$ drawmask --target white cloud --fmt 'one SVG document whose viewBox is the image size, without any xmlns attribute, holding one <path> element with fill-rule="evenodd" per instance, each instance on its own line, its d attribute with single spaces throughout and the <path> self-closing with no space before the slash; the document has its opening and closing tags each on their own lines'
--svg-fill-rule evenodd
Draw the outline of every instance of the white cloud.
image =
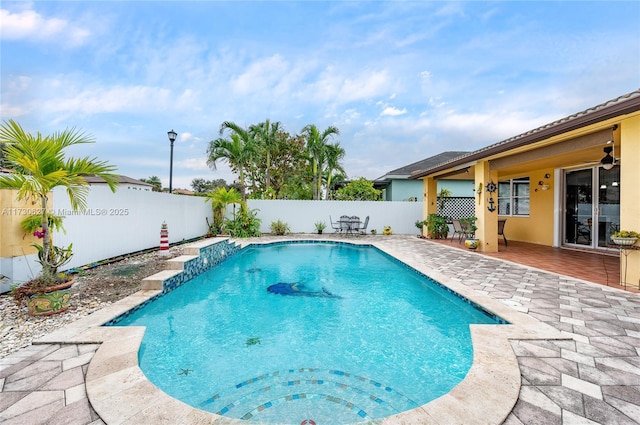
<svg viewBox="0 0 640 425">
<path fill-rule="evenodd" d="M 178 161 L 174 162 L 174 167 L 178 167 L 180 168 L 198 171 L 209 171 L 211 170 L 207 163 L 207 158 L 203 156 L 202 157 L 192 158 L 188 158 Z"/>
<path fill-rule="evenodd" d="M 187 142 L 193 138 L 193 136 L 190 132 L 179 133 L 179 142 Z"/>
<path fill-rule="evenodd" d="M 359 73 L 347 74 L 341 74 L 335 71 L 333 67 L 327 67 L 317 80 L 309 85 L 307 92 L 310 98 L 314 99 L 319 102 L 323 102 L 328 101 L 337 104 L 341 104 L 383 96 L 392 89 L 389 72 L 385 70 L 366 70 Z"/>
<path fill-rule="evenodd" d="M 172 103 L 171 90 L 157 87 L 142 86 L 135 86 L 93 87 L 77 92 L 67 89 L 67 96 L 53 97 L 41 103 L 42 110 L 59 115 L 68 116 L 73 114 L 86 115 L 122 112 L 135 114 L 141 112 L 150 113 L 154 111 L 164 111 L 171 107 Z M 70 83 L 67 88 L 74 87 Z"/>
<path fill-rule="evenodd" d="M 233 91 L 240 95 L 263 92 L 272 88 L 277 85 L 281 78 L 289 71 L 290 65 L 279 55 L 275 55 L 252 63 L 243 73 L 232 79 L 231 84 Z"/>
<path fill-rule="evenodd" d="M 397 116 L 402 115 L 407 113 L 407 112 L 406 108 L 400 109 L 398 109 L 394 107 L 387 106 L 381 113 L 382 116 Z"/>
<path fill-rule="evenodd" d="M 52 43 L 76 46 L 84 43 L 91 33 L 88 29 L 72 25 L 66 20 L 59 18 L 46 18 L 32 10 L 25 10 L 14 13 L 6 9 L 0 9 L 0 21 L 2 24 L 2 30 L 0 33 L 2 40 L 26 40 L 40 42 Z"/>
<path fill-rule="evenodd" d="M 29 113 L 29 110 L 25 108 L 25 105 L 14 105 L 7 103 L 2 103 L 0 106 L 0 116 L 4 117 L 8 117 L 15 118 L 22 116 Z"/>
</svg>

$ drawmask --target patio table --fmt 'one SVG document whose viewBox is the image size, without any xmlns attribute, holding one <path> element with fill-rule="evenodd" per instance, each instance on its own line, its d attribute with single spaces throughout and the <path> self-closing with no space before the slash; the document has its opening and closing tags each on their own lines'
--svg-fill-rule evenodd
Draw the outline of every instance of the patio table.
<svg viewBox="0 0 640 425">
<path fill-rule="evenodd" d="M 342 216 L 339 221 L 341 231 L 344 230 L 346 235 L 352 234 L 358 234 L 360 225 L 361 225 L 361 221 L 359 217 L 355 216 Z"/>
</svg>

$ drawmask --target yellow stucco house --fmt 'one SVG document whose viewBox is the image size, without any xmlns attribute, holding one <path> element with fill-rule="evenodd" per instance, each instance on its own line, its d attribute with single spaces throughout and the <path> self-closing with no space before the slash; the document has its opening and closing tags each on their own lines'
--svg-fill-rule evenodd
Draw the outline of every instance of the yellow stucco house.
<svg viewBox="0 0 640 425">
<path fill-rule="evenodd" d="M 511 240 L 564 248 L 616 253 L 617 249 L 609 237 L 617 230 L 632 230 L 640 233 L 640 89 L 617 98 L 422 171 L 413 173 L 411 179 L 423 179 L 424 216 L 436 212 L 436 181 L 443 179 L 474 179 L 476 191 L 476 237 L 480 239 L 479 251 L 498 252 L 498 221 L 506 219 L 505 231 Z M 626 284 L 636 287 L 640 286 L 640 251 L 637 243 L 622 258 L 627 260 Z"/>
</svg>

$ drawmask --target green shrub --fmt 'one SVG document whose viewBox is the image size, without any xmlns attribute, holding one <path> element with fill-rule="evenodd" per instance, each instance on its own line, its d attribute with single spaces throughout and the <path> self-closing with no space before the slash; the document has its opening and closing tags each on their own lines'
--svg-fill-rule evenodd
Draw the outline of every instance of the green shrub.
<svg viewBox="0 0 640 425">
<path fill-rule="evenodd" d="M 227 220 L 225 226 L 231 236 L 239 238 L 257 237 L 261 235 L 260 228 L 261 220 L 257 216 L 257 210 L 250 210 L 242 204 L 240 209 L 234 219 Z"/>
<path fill-rule="evenodd" d="M 284 235 L 289 232 L 290 232 L 290 230 L 287 224 L 279 220 L 276 221 L 271 223 L 271 233 L 279 236 Z"/>
</svg>

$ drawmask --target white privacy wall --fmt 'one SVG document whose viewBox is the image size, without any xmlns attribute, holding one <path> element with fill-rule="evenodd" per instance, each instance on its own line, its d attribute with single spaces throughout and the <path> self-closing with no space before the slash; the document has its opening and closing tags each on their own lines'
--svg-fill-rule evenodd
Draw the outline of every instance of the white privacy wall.
<svg viewBox="0 0 640 425">
<path fill-rule="evenodd" d="M 59 188 L 53 192 L 53 213 L 65 217 L 63 223 L 66 232 L 54 232 L 54 243 L 58 246 L 65 247 L 72 243 L 74 256 L 61 270 L 66 270 L 146 249 L 159 248 L 161 224 L 167 222 L 170 244 L 204 236 L 208 229 L 206 220 L 212 217 L 211 205 L 202 197 L 178 195 L 121 188 L 113 193 L 105 186 L 93 185 L 87 197 L 87 210 L 83 212 L 73 212 L 66 191 Z M 324 232 L 331 233 L 330 216 L 335 223 L 341 215 L 358 216 L 363 220 L 369 215 L 367 234 L 374 228 L 381 234 L 384 226 L 390 226 L 395 234 L 416 234 L 415 221 L 422 219 L 422 202 L 316 201 L 262 200 L 248 200 L 248 207 L 256 212 L 261 221 L 261 233 L 270 233 L 271 223 L 278 220 L 285 222 L 293 233 L 316 233 L 314 222 L 324 221 L 327 226 Z M 36 275 L 41 270 L 34 254 L 10 258 L 0 258 L 0 293 L 8 291 L 11 284 L 20 283 Z M 233 206 L 229 206 L 226 217 L 232 217 L 234 210 Z"/>
<path fill-rule="evenodd" d="M 418 230 L 415 226 L 415 222 L 422 219 L 423 202 L 409 202 L 395 201 L 385 202 L 363 201 L 310 201 L 288 200 L 247 200 L 248 208 L 257 210 L 257 215 L 261 220 L 261 231 L 269 234 L 271 223 L 278 220 L 285 222 L 289 227 L 292 233 L 316 233 L 314 222 L 324 221 L 327 226 L 324 232 L 331 232 L 330 217 L 335 223 L 341 215 L 358 216 L 364 223 L 365 217 L 370 216 L 367 231 L 375 229 L 381 234 L 384 226 L 390 226 L 394 234 L 417 234 Z"/>
<path fill-rule="evenodd" d="M 60 232 L 54 234 L 54 243 L 58 246 L 67 246 L 72 242 L 74 255 L 71 261 L 65 268 L 73 268 L 116 256 L 159 246 L 161 224 L 166 221 L 169 232 L 169 242 L 173 243 L 202 236 L 207 232 L 206 218 L 212 216 L 211 205 L 205 202 L 205 198 L 164 193 L 126 189 L 120 189 L 113 193 L 107 187 L 92 186 L 87 199 L 87 211 L 79 213 L 73 213 L 66 191 L 59 189 L 54 190 L 53 203 L 54 213 L 66 217 L 63 222 L 66 233 Z"/>
<path fill-rule="evenodd" d="M 54 190 L 53 212 L 64 217 L 64 227 L 67 233 L 59 232 L 53 235 L 56 246 L 67 246 L 73 242 L 74 257 L 66 268 L 73 268 L 109 258 L 159 246 L 161 224 L 167 222 L 170 244 L 206 235 L 208 229 L 206 220 L 212 217 L 211 205 L 202 197 L 189 196 L 125 189 L 121 189 L 113 193 L 107 187 L 93 186 L 87 198 L 87 211 L 74 214 L 65 190 Z M 422 202 L 314 201 L 262 200 L 248 200 L 248 207 L 256 212 L 261 221 L 261 232 L 269 233 L 272 222 L 279 220 L 286 222 L 292 233 L 316 233 L 314 222 L 323 221 L 328 225 L 324 232 L 331 232 L 330 217 L 336 222 L 341 215 L 358 216 L 364 221 L 366 216 L 370 217 L 367 230 L 376 229 L 380 234 L 384 226 L 390 226 L 395 234 L 413 234 L 419 232 L 413 223 L 422 219 Z M 228 218 L 233 215 L 233 207 L 229 206 L 227 213 Z"/>
</svg>

